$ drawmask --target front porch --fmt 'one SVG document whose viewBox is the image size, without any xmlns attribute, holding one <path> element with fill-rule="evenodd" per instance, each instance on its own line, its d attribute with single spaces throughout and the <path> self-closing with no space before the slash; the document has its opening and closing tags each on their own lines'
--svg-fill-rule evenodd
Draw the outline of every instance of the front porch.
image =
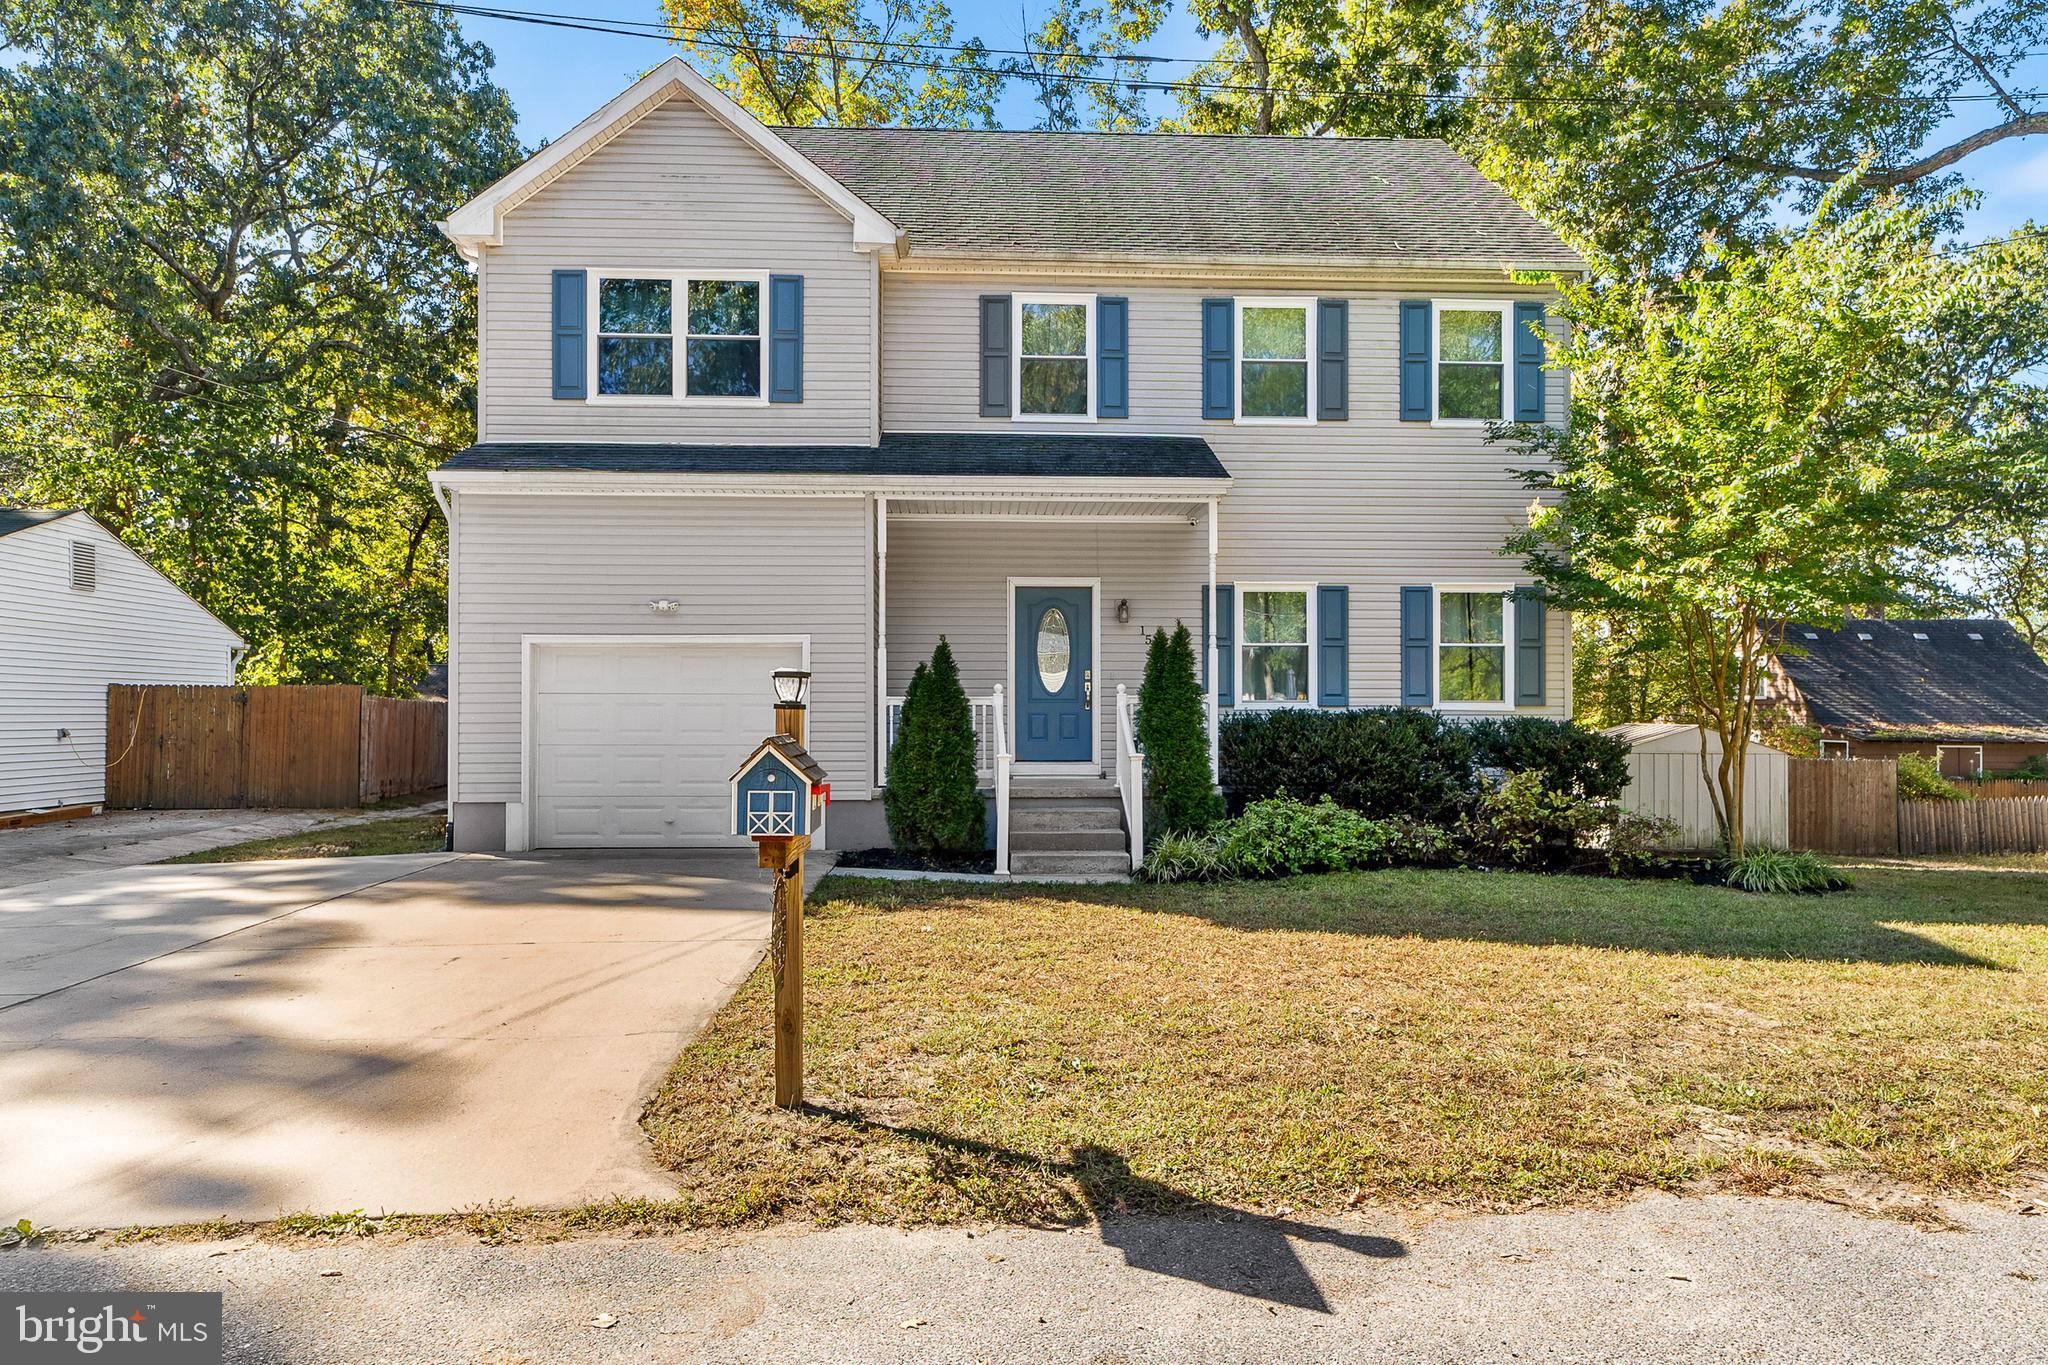
<svg viewBox="0 0 2048 1365">
<path fill-rule="evenodd" d="M 993 801 L 998 871 L 1010 871 L 1011 798 L 1027 791 L 1060 791 L 1078 802 L 1093 788 L 1121 802 L 1130 866 L 1143 854 L 1141 780 L 1134 728 L 1135 708 L 1151 634 L 1185 622 L 1204 652 L 1202 601 L 1216 570 L 1216 498 L 1175 489 L 1123 492 L 1112 497 L 877 498 L 877 770 L 884 785 L 910 676 L 945 637 L 953 653 L 971 706 L 979 778 Z"/>
</svg>

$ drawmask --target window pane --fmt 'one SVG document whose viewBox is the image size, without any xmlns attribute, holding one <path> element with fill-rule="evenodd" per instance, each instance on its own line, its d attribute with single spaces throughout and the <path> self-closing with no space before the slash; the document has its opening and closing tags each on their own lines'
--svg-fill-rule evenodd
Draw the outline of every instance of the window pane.
<svg viewBox="0 0 2048 1365">
<path fill-rule="evenodd" d="M 599 394 L 672 395 L 672 341 L 664 338 L 629 338 L 601 337 L 598 344 L 598 390 Z"/>
<path fill-rule="evenodd" d="M 1022 359 L 1019 366 L 1020 382 L 1019 412 L 1026 414 L 1055 415 L 1086 415 L 1088 399 L 1088 364 L 1086 360 Z"/>
<path fill-rule="evenodd" d="M 1502 367 L 1495 365 L 1444 364 L 1438 367 L 1439 417 L 1460 419 L 1499 420 L 1502 416 Z"/>
<path fill-rule="evenodd" d="M 1497 311 L 1467 311 L 1446 309 L 1439 312 L 1439 359 L 1445 361 L 1499 362 L 1502 358 L 1502 314 Z"/>
<path fill-rule="evenodd" d="M 666 280 L 642 279 L 603 279 L 600 284 L 599 315 L 598 330 L 602 333 L 668 333 L 671 329 L 671 283 Z"/>
<path fill-rule="evenodd" d="M 733 341 L 692 339 L 688 344 L 687 375 L 687 394 L 695 396 L 732 396 L 755 397 L 760 394 L 760 342 L 756 340 Z"/>
<path fill-rule="evenodd" d="M 1241 415 L 1254 417 L 1305 417 L 1307 413 L 1307 365 L 1299 362 L 1247 362 L 1242 365 L 1242 392 Z"/>
<path fill-rule="evenodd" d="M 1078 304 L 1044 304 L 1024 303 L 1021 307 L 1022 354 L 1026 356 L 1086 356 L 1086 306 Z"/>
<path fill-rule="evenodd" d="M 689 284 L 689 332 L 694 335 L 759 336 L 759 286 L 756 282 L 697 280 Z"/>
<path fill-rule="evenodd" d="M 1280 643 L 1305 644 L 1308 638 L 1306 593 L 1298 591 L 1248 591 L 1243 594 L 1243 639 L 1246 644 Z"/>
<path fill-rule="evenodd" d="M 1037 627 L 1036 658 L 1040 684 L 1046 694 L 1058 694 L 1066 685 L 1070 670 L 1071 651 L 1069 629 L 1064 613 L 1058 607 L 1048 607 L 1042 614 Z"/>
<path fill-rule="evenodd" d="M 1272 701 L 1305 702 L 1308 697 L 1308 649 L 1306 645 L 1275 646 L 1259 645 L 1242 649 L 1243 670 L 1242 695 L 1248 701 Z"/>
<path fill-rule="evenodd" d="M 1306 311 L 1294 308 L 1248 307 L 1243 310 L 1242 325 L 1244 356 L 1249 359 L 1284 359 L 1305 360 L 1307 356 Z"/>
<path fill-rule="evenodd" d="M 1500 646 L 1443 646 L 1439 652 L 1439 702 L 1500 702 L 1505 699 L 1504 680 L 1504 648 Z"/>
<path fill-rule="evenodd" d="M 1498 644 L 1503 642 L 1503 598 L 1497 593 L 1444 593 L 1442 597 L 1441 641 L 1446 644 Z"/>
</svg>

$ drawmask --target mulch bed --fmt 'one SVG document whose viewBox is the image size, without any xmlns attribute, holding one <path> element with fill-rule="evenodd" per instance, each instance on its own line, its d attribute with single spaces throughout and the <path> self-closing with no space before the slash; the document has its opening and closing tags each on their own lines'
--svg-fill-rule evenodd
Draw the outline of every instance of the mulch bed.
<svg viewBox="0 0 2048 1365">
<path fill-rule="evenodd" d="M 973 873 L 992 874 L 996 868 L 993 852 L 973 857 L 940 857 L 930 858 L 885 847 L 841 852 L 835 867 L 837 871 L 872 869 L 949 873 Z"/>
</svg>

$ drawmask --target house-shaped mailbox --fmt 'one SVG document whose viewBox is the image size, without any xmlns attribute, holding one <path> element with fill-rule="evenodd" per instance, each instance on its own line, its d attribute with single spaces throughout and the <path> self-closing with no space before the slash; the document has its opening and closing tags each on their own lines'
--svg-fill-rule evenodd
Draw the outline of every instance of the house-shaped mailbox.
<svg viewBox="0 0 2048 1365">
<path fill-rule="evenodd" d="M 757 839 L 807 837 L 822 829 L 823 808 L 830 796 L 825 770 L 792 738 L 778 734 L 763 741 L 731 777 L 731 833 Z"/>
</svg>

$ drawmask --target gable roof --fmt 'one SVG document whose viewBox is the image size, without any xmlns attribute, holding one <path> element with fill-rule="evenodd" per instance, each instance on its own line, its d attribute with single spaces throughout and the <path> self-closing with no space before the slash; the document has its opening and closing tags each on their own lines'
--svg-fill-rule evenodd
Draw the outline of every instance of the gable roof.
<svg viewBox="0 0 2048 1365">
<path fill-rule="evenodd" d="M 884 434 L 879 445 L 758 446 L 559 443 L 498 443 L 474 445 L 454 455 L 436 471 L 588 471 L 655 474 L 840 475 L 855 477 L 1136 478 L 1228 480 L 1229 474 L 1206 441 L 1196 437 L 1047 434 L 1005 431 L 955 434 L 917 433 Z"/>
<path fill-rule="evenodd" d="M 1585 269 L 1585 260 L 1444 142 L 1436 139 L 782 127 L 779 136 L 900 226 L 911 255 L 1219 260 L 1316 265 L 1432 265 L 1449 267 Z"/>
<path fill-rule="evenodd" d="M 0 506 L 0 537 L 77 514 L 77 509 L 67 509 L 12 507 Z"/>
<path fill-rule="evenodd" d="M 1994 619 L 1852 620 L 1837 628 L 1791 625 L 1785 631 L 1787 644 L 1805 652 L 1781 652 L 1778 663 L 1798 689 L 1812 724 L 1841 729 L 1852 738 L 2019 740 L 2048 739 L 2048 666 L 2009 623 Z"/>
<path fill-rule="evenodd" d="M 843 185 L 831 178 L 721 92 L 680 58 L 670 57 L 562 136 L 539 151 L 437 225 L 467 259 L 475 260 L 484 246 L 502 245 L 503 217 L 680 92 L 845 216 L 850 222 L 856 247 L 869 250 L 894 246 L 900 234 L 895 225 Z"/>
<path fill-rule="evenodd" d="M 762 741 L 729 777 L 729 782 L 737 779 L 757 762 L 765 753 L 771 752 L 788 767 L 812 783 L 824 781 L 828 775 L 811 755 L 791 737 L 778 733 Z"/>
</svg>

